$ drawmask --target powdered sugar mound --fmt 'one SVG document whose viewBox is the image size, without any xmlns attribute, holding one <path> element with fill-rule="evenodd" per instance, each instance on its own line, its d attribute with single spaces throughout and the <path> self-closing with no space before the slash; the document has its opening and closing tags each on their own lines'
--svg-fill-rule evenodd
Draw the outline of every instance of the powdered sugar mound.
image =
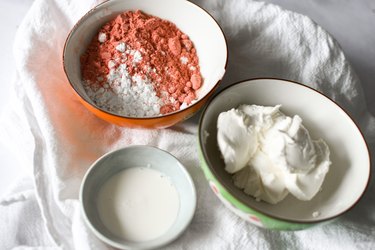
<svg viewBox="0 0 375 250">
<path fill-rule="evenodd" d="M 84 82 L 84 85 L 86 92 L 91 100 L 99 107 L 103 109 L 120 115 L 136 117 L 148 117 L 160 115 L 160 109 L 163 104 L 162 100 L 157 96 L 152 83 L 149 79 L 138 75 L 131 76 L 129 73 L 125 64 L 121 64 L 117 67 L 112 68 L 107 76 L 107 83 L 102 87 L 95 89 L 88 82 Z"/>
</svg>

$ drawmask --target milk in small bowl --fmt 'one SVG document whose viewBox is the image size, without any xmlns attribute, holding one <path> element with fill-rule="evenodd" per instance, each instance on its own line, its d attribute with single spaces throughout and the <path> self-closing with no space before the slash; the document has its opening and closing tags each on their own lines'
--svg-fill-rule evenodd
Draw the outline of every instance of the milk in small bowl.
<svg viewBox="0 0 375 250">
<path fill-rule="evenodd" d="M 157 248 L 167 244 L 177 238 L 189 224 L 194 214 L 196 206 L 196 193 L 193 181 L 183 165 L 174 157 L 170 154 L 157 148 L 148 146 L 132 146 L 105 154 L 90 167 L 83 180 L 80 195 L 80 200 L 83 216 L 88 226 L 99 239 L 114 247 L 122 249 L 144 249 Z"/>
</svg>

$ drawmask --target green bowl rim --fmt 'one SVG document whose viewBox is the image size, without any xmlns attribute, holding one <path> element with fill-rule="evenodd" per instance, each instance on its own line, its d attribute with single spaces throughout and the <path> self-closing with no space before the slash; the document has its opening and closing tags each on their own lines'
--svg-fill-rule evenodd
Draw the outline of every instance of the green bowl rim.
<svg viewBox="0 0 375 250">
<path fill-rule="evenodd" d="M 199 144 L 202 154 L 207 165 L 211 173 L 215 178 L 233 199 L 247 207 L 248 207 L 259 213 L 276 220 L 292 223 L 297 223 L 312 224 L 319 223 L 331 220 L 336 218 L 344 214 L 350 210 L 361 200 L 365 193 L 368 189 L 371 177 L 371 167 L 372 163 L 369 148 L 365 138 L 360 128 L 350 114 L 336 102 L 330 98 L 326 95 L 311 87 L 295 81 L 281 78 L 271 77 L 258 77 L 256 78 L 249 78 L 244 80 L 238 81 L 225 87 L 221 90 L 214 94 L 208 101 L 202 111 L 199 122 L 198 132 L 198 136 Z M 319 94 L 324 98 L 330 101 L 340 109 L 344 112 L 355 126 L 357 128 L 366 147 L 369 161 L 368 172 L 368 177 L 366 185 L 362 192 L 353 204 L 346 209 L 339 213 L 335 215 L 326 218 L 313 220 L 299 220 L 282 218 L 277 216 L 273 215 L 249 205 L 246 200 L 236 196 L 232 188 L 225 182 L 224 182 L 216 172 L 215 169 L 209 160 L 208 161 L 207 153 L 203 145 L 202 136 L 202 122 L 206 112 L 213 100 L 229 89 L 238 85 L 249 82 L 257 81 L 258 80 L 275 80 L 280 81 L 286 84 L 295 84 L 313 91 Z M 249 195 L 248 197 L 252 199 Z"/>
</svg>

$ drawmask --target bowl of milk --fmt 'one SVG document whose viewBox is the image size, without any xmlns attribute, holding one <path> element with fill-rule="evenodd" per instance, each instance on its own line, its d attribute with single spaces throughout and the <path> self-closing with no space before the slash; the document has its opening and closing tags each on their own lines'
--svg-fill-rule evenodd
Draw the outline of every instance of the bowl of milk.
<svg viewBox="0 0 375 250">
<path fill-rule="evenodd" d="M 94 162 L 84 177 L 80 192 L 80 203 L 83 217 L 87 225 L 98 238 L 109 245 L 121 249 L 143 249 L 158 248 L 167 244 L 176 239 L 187 227 L 193 218 L 196 206 L 196 192 L 194 184 L 189 174 L 182 164 L 174 156 L 160 149 L 149 146 L 130 146 L 106 154 Z"/>
</svg>

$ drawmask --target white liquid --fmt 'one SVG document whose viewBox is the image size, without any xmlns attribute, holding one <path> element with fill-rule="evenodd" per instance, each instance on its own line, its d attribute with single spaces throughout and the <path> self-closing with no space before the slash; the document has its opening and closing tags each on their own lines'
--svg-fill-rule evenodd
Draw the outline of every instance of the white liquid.
<svg viewBox="0 0 375 250">
<path fill-rule="evenodd" d="M 136 167 L 124 170 L 114 175 L 106 181 L 99 192 L 98 201 L 98 209 L 100 217 L 106 227 L 114 234 L 124 239 L 139 242 L 151 240 L 163 235 L 173 224 L 177 216 L 179 208 L 179 198 L 177 190 L 170 181 L 169 178 L 160 172 L 149 168 Z"/>
</svg>

